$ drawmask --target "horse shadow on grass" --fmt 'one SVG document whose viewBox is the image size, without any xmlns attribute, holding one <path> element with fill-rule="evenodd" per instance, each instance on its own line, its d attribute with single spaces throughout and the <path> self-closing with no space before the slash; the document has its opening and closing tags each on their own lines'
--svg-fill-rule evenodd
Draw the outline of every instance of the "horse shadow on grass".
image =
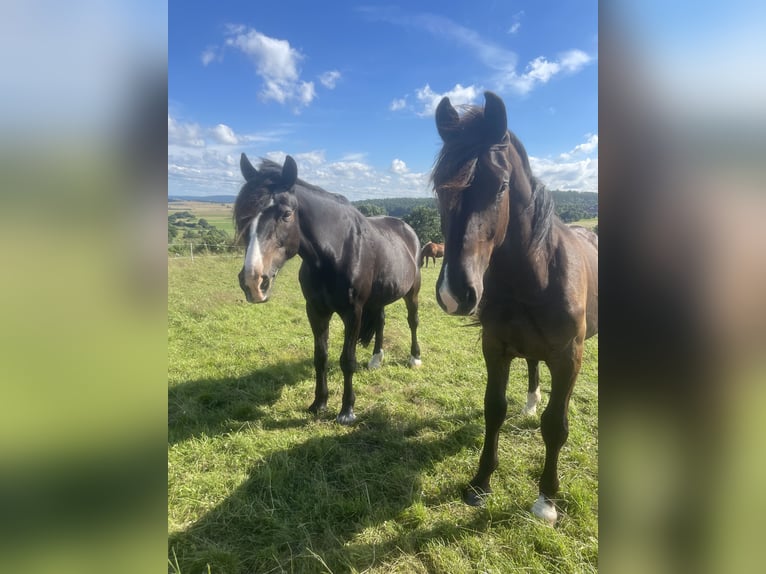
<svg viewBox="0 0 766 574">
<path fill-rule="evenodd" d="M 461 484 L 442 484 L 436 493 L 422 493 L 422 477 L 439 463 L 479 440 L 483 429 L 474 416 L 405 419 L 395 416 L 384 407 L 374 407 L 354 428 L 323 436 L 316 436 L 294 446 L 267 454 L 250 469 L 248 478 L 225 500 L 183 531 L 169 536 L 170 572 L 347 572 L 365 570 L 377 549 L 394 549 L 403 540 L 402 521 L 417 520 L 418 510 L 426 500 L 429 506 L 456 502 Z M 441 530 L 435 529 L 433 537 L 441 536 Z"/>
<path fill-rule="evenodd" d="M 172 445 L 203 434 L 210 436 L 235 431 L 249 423 L 258 423 L 267 428 L 281 428 L 306 424 L 307 417 L 288 421 L 274 421 L 270 409 L 280 398 L 284 387 L 294 385 L 313 376 L 313 362 L 309 359 L 296 361 L 289 361 L 265 367 L 241 377 L 227 377 L 186 381 L 170 387 L 168 391 L 168 443 Z"/>
</svg>

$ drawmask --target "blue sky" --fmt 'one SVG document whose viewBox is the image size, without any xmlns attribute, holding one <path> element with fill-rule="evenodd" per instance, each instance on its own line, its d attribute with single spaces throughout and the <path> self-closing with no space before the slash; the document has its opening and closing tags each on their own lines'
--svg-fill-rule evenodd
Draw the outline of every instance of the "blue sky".
<svg viewBox="0 0 766 574">
<path fill-rule="evenodd" d="M 192 3 L 170 0 L 168 20 L 169 96 L 168 109 L 168 191 L 170 195 L 237 194 L 242 181 L 238 165 L 240 153 L 282 161 L 286 153 L 296 158 L 300 178 L 353 199 L 432 195 L 427 180 L 440 144 L 432 112 L 442 95 L 449 95 L 453 104 L 483 104 L 483 90 L 496 91 L 506 102 L 509 126 L 526 146 L 535 172 L 550 188 L 598 191 L 597 3 L 592 1 L 503 1 L 375 3 L 290 1 L 268 2 L 225 1 Z"/>
</svg>

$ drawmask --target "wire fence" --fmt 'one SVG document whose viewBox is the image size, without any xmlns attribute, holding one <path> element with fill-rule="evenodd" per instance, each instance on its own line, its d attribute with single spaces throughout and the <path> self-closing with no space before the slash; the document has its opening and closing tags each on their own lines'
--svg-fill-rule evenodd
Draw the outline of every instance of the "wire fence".
<svg viewBox="0 0 766 574">
<path fill-rule="evenodd" d="M 174 242 L 168 244 L 168 259 L 193 259 L 200 256 L 209 257 L 217 257 L 234 258 L 241 257 L 243 253 L 243 248 L 239 246 L 228 243 L 206 243 L 202 242 L 198 243 L 192 242 Z"/>
</svg>

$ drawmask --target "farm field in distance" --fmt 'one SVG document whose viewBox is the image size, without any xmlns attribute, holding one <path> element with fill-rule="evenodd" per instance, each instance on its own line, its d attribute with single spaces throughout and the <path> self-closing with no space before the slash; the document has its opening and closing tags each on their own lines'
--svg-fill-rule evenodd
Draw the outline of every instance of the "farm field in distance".
<svg viewBox="0 0 766 574">
<path fill-rule="evenodd" d="M 191 213 L 196 217 L 206 219 L 209 223 L 217 228 L 227 232 L 233 239 L 234 233 L 232 218 L 233 203 L 218 203 L 202 201 L 180 200 L 168 202 L 168 216 L 178 212 L 187 211 Z"/>
<path fill-rule="evenodd" d="M 233 239 L 234 233 L 232 218 L 233 203 L 219 203 L 202 201 L 184 200 L 168 201 L 168 215 L 183 211 L 188 211 L 196 217 L 205 219 L 212 225 L 227 232 Z M 575 225 L 580 225 L 592 229 L 598 224 L 598 218 L 589 218 L 574 222 Z"/>
<path fill-rule="evenodd" d="M 476 470 L 484 433 L 483 402 L 486 374 L 480 348 L 480 330 L 467 318 L 448 316 L 435 303 L 434 288 L 441 261 L 422 270 L 419 335 L 423 367 L 408 369 L 409 338 L 404 301 L 387 306 L 383 367 L 373 372 L 365 368 L 373 349 L 358 347 L 359 370 L 354 379 L 357 421 L 351 428 L 335 424 L 342 391 L 342 375 L 338 364 L 344 329 L 336 316 L 330 325 L 328 411 L 316 417 L 306 412 L 314 393 L 313 342 L 298 281 L 299 257 L 290 260 L 280 272 L 269 303 L 248 305 L 238 285 L 241 255 L 168 259 L 168 571 L 173 573 L 302 572 L 402 573 L 525 572 L 585 573 L 598 571 L 598 336 L 586 342 L 582 371 L 573 394 L 569 415 L 570 433 L 559 460 L 561 521 L 554 529 L 535 519 L 528 510 L 535 499 L 544 456 L 538 416 L 526 419 L 520 412 L 526 401 L 526 366 L 523 360 L 513 361 L 508 389 L 508 414 L 499 439 L 499 467 L 493 476 L 494 493 L 483 508 L 468 507 L 460 500 L 461 490 Z M 225 206 L 200 202 L 201 206 L 172 202 L 169 206 L 213 221 L 215 214 L 231 222 Z M 550 375 L 543 365 L 540 370 L 543 408 L 550 394 Z"/>
</svg>

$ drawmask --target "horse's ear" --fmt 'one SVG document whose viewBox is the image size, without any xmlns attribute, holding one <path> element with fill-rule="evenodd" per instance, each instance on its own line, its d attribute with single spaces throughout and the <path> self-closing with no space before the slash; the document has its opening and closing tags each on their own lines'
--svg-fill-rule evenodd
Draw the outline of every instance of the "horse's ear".
<svg viewBox="0 0 766 574">
<path fill-rule="evenodd" d="M 254 179 L 258 174 L 257 170 L 252 165 L 247 157 L 244 152 L 241 154 L 240 165 L 242 174 L 246 181 L 250 181 Z"/>
<path fill-rule="evenodd" d="M 297 165 L 294 159 L 289 155 L 287 155 L 284 162 L 282 171 L 281 180 L 282 185 L 289 189 L 293 187 L 297 179 Z"/>
<path fill-rule="evenodd" d="M 435 114 L 437 129 L 442 140 L 446 142 L 450 138 L 457 134 L 460 119 L 458 113 L 451 104 L 449 98 L 444 96 L 437 107 Z"/>
<path fill-rule="evenodd" d="M 485 124 L 493 141 L 498 142 L 502 140 L 507 130 L 507 120 L 506 109 L 503 100 L 491 91 L 485 91 L 485 105 L 484 112 Z"/>
</svg>

